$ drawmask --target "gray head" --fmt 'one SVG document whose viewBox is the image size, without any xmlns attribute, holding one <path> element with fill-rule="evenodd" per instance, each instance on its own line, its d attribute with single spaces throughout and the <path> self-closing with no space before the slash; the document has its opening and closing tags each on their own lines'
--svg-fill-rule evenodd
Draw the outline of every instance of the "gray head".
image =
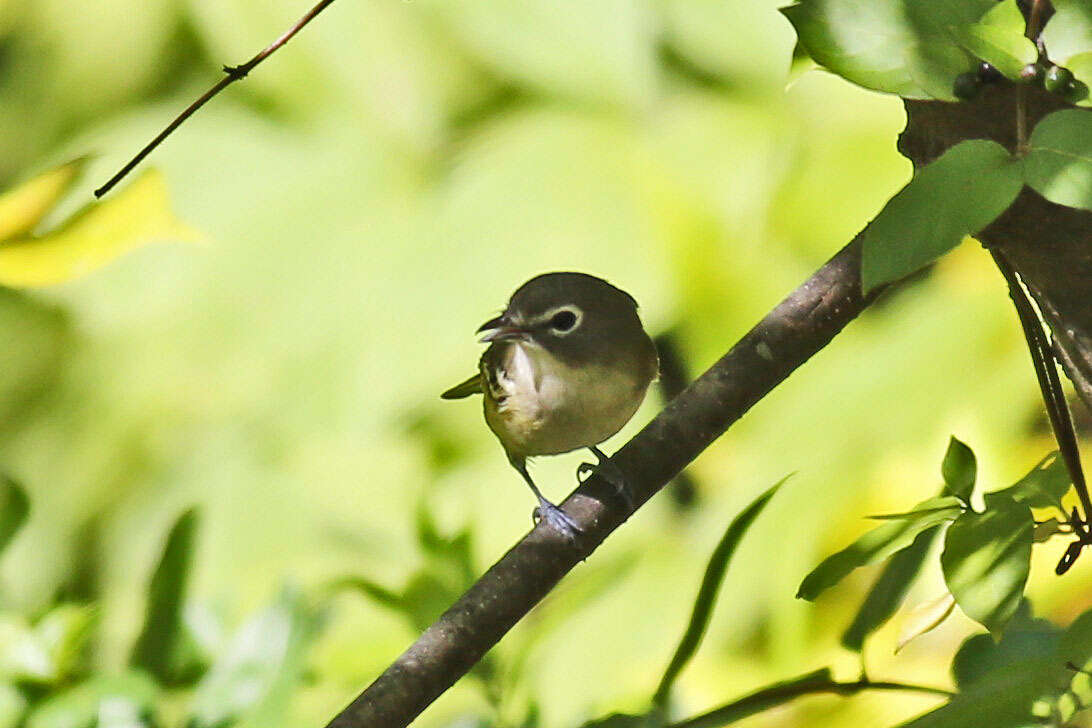
<svg viewBox="0 0 1092 728">
<path fill-rule="evenodd" d="M 576 272 L 555 272 L 540 275 L 524 283 L 512 296 L 504 312 L 481 326 L 478 331 L 486 333 L 482 341 L 524 341 L 539 345 L 558 358 L 571 364 L 585 364 L 589 361 L 633 356 L 645 359 L 654 348 L 638 317 L 636 301 L 627 293 L 598 277 Z"/>
</svg>

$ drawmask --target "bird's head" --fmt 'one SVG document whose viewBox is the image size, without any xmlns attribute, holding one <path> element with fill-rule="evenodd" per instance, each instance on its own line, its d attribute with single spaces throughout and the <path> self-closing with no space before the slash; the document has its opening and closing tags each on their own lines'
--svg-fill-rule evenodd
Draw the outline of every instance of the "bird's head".
<svg viewBox="0 0 1092 728">
<path fill-rule="evenodd" d="M 541 347 L 563 361 L 576 365 L 598 362 L 637 353 L 647 347 L 648 337 L 644 331 L 637 313 L 637 303 L 630 295 L 602 279 L 587 274 L 570 272 L 555 272 L 540 275 L 526 282 L 512 296 L 505 310 L 498 316 L 484 323 L 478 330 L 484 342 L 521 342 L 527 345 Z"/>
</svg>

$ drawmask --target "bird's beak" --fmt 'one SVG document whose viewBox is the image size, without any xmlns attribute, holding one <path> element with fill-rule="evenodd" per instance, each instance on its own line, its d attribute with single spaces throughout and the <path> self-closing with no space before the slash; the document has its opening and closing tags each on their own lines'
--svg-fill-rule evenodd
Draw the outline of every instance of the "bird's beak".
<svg viewBox="0 0 1092 728">
<path fill-rule="evenodd" d="M 508 316 L 503 314 L 484 323 L 477 329 L 477 333 L 485 333 L 478 341 L 485 343 L 497 341 L 520 340 L 526 340 L 530 334 L 527 330 L 514 325 Z"/>
</svg>

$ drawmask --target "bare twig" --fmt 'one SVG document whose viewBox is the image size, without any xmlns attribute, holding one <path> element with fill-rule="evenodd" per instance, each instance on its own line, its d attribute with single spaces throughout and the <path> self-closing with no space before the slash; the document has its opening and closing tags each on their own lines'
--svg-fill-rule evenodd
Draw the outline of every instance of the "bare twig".
<svg viewBox="0 0 1092 728">
<path fill-rule="evenodd" d="M 357 698 L 329 723 L 328 728 L 399 728 L 407 724 L 478 661 L 508 631 L 571 570 L 632 514 L 617 497 L 613 486 L 594 474 L 565 501 L 565 510 L 584 532 L 580 543 L 573 544 L 547 526 L 536 527 L 492 567 Z M 770 312 L 723 357 L 676 398 L 612 458 L 624 474 L 636 508 L 650 498 L 766 394 L 823 347 L 872 301 L 879 291 L 862 296 L 859 283 L 860 237 L 844 248 Z"/>
<path fill-rule="evenodd" d="M 100 198 L 110 190 L 195 112 L 230 84 L 246 77 L 254 68 L 286 43 L 308 23 L 335 0 L 321 0 L 313 8 L 290 28 L 268 46 L 244 64 L 237 66 L 223 66 L 224 77 L 176 117 L 172 122 L 141 150 L 106 183 L 94 191 L 95 197 Z"/>
<path fill-rule="evenodd" d="M 842 696 L 850 696 L 868 690 L 912 692 L 948 698 L 954 695 L 949 691 L 934 687 L 886 681 L 872 681 L 866 678 L 851 682 L 838 682 L 829 678 L 829 673 L 824 670 L 751 693 L 742 698 L 698 716 L 670 725 L 669 728 L 717 728 L 802 696 L 818 694 L 834 694 Z"/>
</svg>

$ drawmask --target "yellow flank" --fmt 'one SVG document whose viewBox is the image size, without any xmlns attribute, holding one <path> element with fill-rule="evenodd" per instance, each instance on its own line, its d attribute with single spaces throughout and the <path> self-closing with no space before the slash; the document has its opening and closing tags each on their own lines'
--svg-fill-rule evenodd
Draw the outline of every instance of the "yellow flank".
<svg viewBox="0 0 1092 728">
<path fill-rule="evenodd" d="M 0 242 L 29 235 L 44 217 L 57 203 L 77 178 L 87 158 L 81 157 L 47 171 L 0 195 Z"/>
<path fill-rule="evenodd" d="M 55 229 L 40 237 L 27 237 L 0 243 L 0 284 L 13 287 L 30 287 L 54 285 L 92 272 L 114 259 L 143 245 L 156 241 L 177 240 L 197 242 L 202 239 L 199 233 L 181 222 L 170 209 L 166 188 L 162 175 L 157 170 L 149 170 L 114 196 L 102 202 L 91 203 Z"/>
</svg>

